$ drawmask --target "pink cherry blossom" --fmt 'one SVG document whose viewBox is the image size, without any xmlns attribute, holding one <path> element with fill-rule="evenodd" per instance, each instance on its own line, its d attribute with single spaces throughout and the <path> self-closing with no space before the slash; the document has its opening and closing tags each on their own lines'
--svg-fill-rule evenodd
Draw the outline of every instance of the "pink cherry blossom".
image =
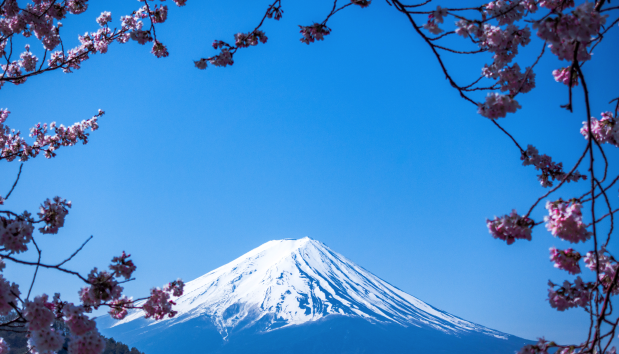
<svg viewBox="0 0 619 354">
<path fill-rule="evenodd" d="M 232 54 L 229 49 L 230 48 L 222 48 L 220 54 L 208 60 L 213 65 L 220 67 L 224 67 L 228 65 L 233 65 L 234 63 L 233 59 L 232 58 Z"/>
<path fill-rule="evenodd" d="M 117 299 L 122 295 L 123 289 L 114 278 L 114 275 L 104 271 L 99 272 L 97 268 L 94 268 L 89 274 L 88 279 L 89 287 L 82 288 L 79 293 L 83 305 L 87 307 L 93 307 L 96 309 L 103 303 Z"/>
<path fill-rule="evenodd" d="M 272 18 L 278 21 L 282 18 L 283 14 L 283 11 L 280 6 L 271 5 L 268 9 L 266 15 L 268 18 Z M 351 0 L 351 2 L 356 4 L 355 1 L 361 2 L 357 5 L 364 7 L 361 3 L 366 2 L 369 4 L 372 1 L 360 0 Z"/>
<path fill-rule="evenodd" d="M 555 290 L 556 285 L 549 281 L 550 288 L 548 290 L 548 299 L 552 308 L 555 308 L 559 311 L 563 311 L 570 308 L 577 307 L 586 307 L 591 299 L 591 293 L 590 289 L 593 287 L 593 283 L 586 283 L 578 276 L 573 284 L 567 281 L 564 281 L 563 286 L 559 287 Z"/>
<path fill-rule="evenodd" d="M 156 40 L 155 40 L 151 51 L 157 58 L 166 57 L 170 54 L 169 53 L 165 45 Z"/>
<path fill-rule="evenodd" d="M 266 43 L 268 39 L 264 32 L 260 30 L 254 30 L 254 31 L 246 34 L 242 33 L 238 33 L 234 35 L 235 39 L 235 46 L 239 48 L 246 48 L 250 46 L 256 46 L 259 42 Z"/>
<path fill-rule="evenodd" d="M 509 95 L 504 95 L 497 93 L 492 92 L 488 94 L 486 98 L 486 102 L 478 105 L 478 113 L 483 116 L 492 119 L 494 119 L 506 117 L 506 113 L 515 113 L 517 109 L 521 108 L 520 104 Z"/>
<path fill-rule="evenodd" d="M 114 300 L 110 303 L 110 309 L 109 313 L 112 318 L 119 320 L 124 319 L 128 313 L 127 308 L 133 305 L 133 298 L 123 297 L 118 299 Z"/>
<path fill-rule="evenodd" d="M 27 301 L 25 304 L 24 318 L 28 321 L 28 328 L 32 331 L 36 331 L 49 328 L 55 318 L 54 314 L 51 309 L 54 305 L 47 301 L 49 297 L 45 294 L 35 297 L 34 301 Z"/>
<path fill-rule="evenodd" d="M 566 85 L 570 85 L 570 81 L 572 86 L 573 87 L 578 85 L 578 76 L 575 71 L 571 75 L 571 70 L 568 66 L 567 68 L 563 68 L 555 70 L 552 73 L 555 79 L 555 81 L 562 83 Z"/>
<path fill-rule="evenodd" d="M 171 293 L 174 297 L 178 297 L 182 295 L 184 290 L 184 283 L 180 278 L 170 283 L 164 287 L 164 291 Z"/>
<path fill-rule="evenodd" d="M 512 1 L 508 0 L 495 0 L 497 1 L 492 1 L 485 6 L 486 14 L 490 17 L 495 17 L 498 19 L 499 25 L 509 25 L 523 18 L 528 12 L 533 13 L 537 10 L 537 6 L 534 0 L 527 0 L 523 1 L 519 0 Z"/>
<path fill-rule="evenodd" d="M 101 13 L 101 14 L 96 20 L 96 21 L 100 26 L 104 26 L 108 23 L 112 21 L 111 12 L 105 11 Z"/>
<path fill-rule="evenodd" d="M 565 270 L 574 275 L 582 272 L 578 263 L 581 257 L 580 253 L 576 252 L 571 248 L 564 250 L 559 250 L 553 247 L 550 250 L 550 258 L 553 263 L 554 261 L 554 267 L 560 269 Z"/>
<path fill-rule="evenodd" d="M 309 45 L 315 41 L 319 41 L 324 40 L 324 36 L 331 34 L 331 29 L 323 24 L 315 23 L 310 26 L 298 26 L 301 28 L 300 32 L 303 36 L 300 41 Z"/>
<path fill-rule="evenodd" d="M 21 54 L 20 55 L 20 59 L 19 64 L 25 71 L 30 72 L 35 71 L 38 60 L 38 59 L 34 54 L 30 52 L 30 46 L 26 44 L 26 51 Z"/>
<path fill-rule="evenodd" d="M 66 324 L 74 335 L 80 336 L 86 334 L 86 333 L 96 329 L 96 322 L 84 314 L 85 309 L 81 306 L 74 306 L 70 313 L 65 320 Z"/>
<path fill-rule="evenodd" d="M 188 0 L 173 0 L 177 6 L 182 7 L 180 6 L 185 6 L 187 1 Z"/>
<path fill-rule="evenodd" d="M 153 23 L 162 23 L 166 21 L 168 12 L 168 8 L 166 5 L 160 6 L 155 5 L 155 10 L 150 12 L 150 14 L 152 18 Z"/>
<path fill-rule="evenodd" d="M 112 270 L 112 274 L 116 277 L 123 277 L 127 280 L 131 278 L 132 273 L 136 270 L 136 266 L 134 265 L 133 261 L 128 259 L 131 255 L 128 255 L 123 251 L 121 256 L 112 258 L 112 262 L 113 264 L 108 267 Z"/>
<path fill-rule="evenodd" d="M 44 234 L 55 234 L 58 232 L 59 228 L 64 226 L 65 217 L 68 213 L 68 208 L 71 208 L 71 202 L 57 196 L 53 200 L 53 202 L 48 199 L 41 205 L 38 215 L 45 224 L 44 227 L 39 228 L 39 231 Z"/>
<path fill-rule="evenodd" d="M 612 112 L 603 112 L 600 120 L 593 117 L 591 119 L 592 134 L 598 143 L 607 143 L 619 147 L 619 125 Z M 589 138 L 588 122 L 585 121 L 580 131 L 583 136 L 587 139 Z"/>
<path fill-rule="evenodd" d="M 428 20 L 423 26 L 423 28 L 427 30 L 431 33 L 437 35 L 444 31 L 442 29 L 438 27 L 437 23 L 433 20 Z"/>
<path fill-rule="evenodd" d="M 42 354 L 45 353 L 53 353 L 61 349 L 65 339 L 62 333 L 56 331 L 52 327 L 47 326 L 38 330 L 31 330 L 30 334 L 29 345 L 37 352 Z M 31 352 L 33 351 L 31 348 Z"/>
<path fill-rule="evenodd" d="M 105 349 L 105 341 L 98 331 L 94 330 L 82 336 L 78 336 L 72 335 L 69 342 L 68 349 L 68 354 L 98 354 L 102 353 Z"/>
<path fill-rule="evenodd" d="M 152 288 L 150 296 L 142 308 L 145 313 L 145 318 L 153 318 L 156 320 L 162 319 L 167 316 L 171 318 L 175 316 L 177 312 L 172 309 L 172 305 L 176 304 L 170 300 L 170 294 L 167 292 L 158 288 Z"/>
<path fill-rule="evenodd" d="M 7 280 L 6 280 L 2 274 L 0 274 L 0 315 L 4 316 L 8 314 L 13 310 L 13 306 L 17 306 L 17 298 L 20 294 L 19 288 L 17 284 L 11 283 Z"/>
<path fill-rule="evenodd" d="M 553 180 L 557 180 L 561 181 L 566 180 L 568 183 L 572 181 L 576 182 L 580 179 L 587 180 L 587 175 L 582 175 L 577 171 L 575 171 L 568 177 L 566 173 L 564 172 L 562 163 L 555 163 L 550 156 L 544 154 L 540 155 L 537 149 L 533 145 L 528 145 L 527 150 L 524 151 L 521 157 L 523 161 L 523 166 L 533 165 L 537 170 L 543 172 L 537 177 L 543 187 L 549 187 L 553 186 Z"/>
<path fill-rule="evenodd" d="M 553 202 L 548 201 L 545 208 L 549 211 L 549 215 L 544 217 L 546 224 L 546 228 L 550 231 L 552 235 L 573 243 L 584 242 L 592 236 L 592 233 L 588 231 L 582 220 L 582 214 L 581 210 L 582 206 L 579 202 L 574 200 L 565 202 L 561 199 Z"/>
<path fill-rule="evenodd" d="M 199 61 L 194 61 L 194 63 L 195 67 L 201 70 L 203 70 L 207 68 L 207 59 L 203 59 L 205 58 L 198 60 Z"/>
<path fill-rule="evenodd" d="M 7 219 L 0 216 L 0 245 L 11 252 L 18 253 L 24 252 L 28 250 L 27 244 L 31 242 L 34 229 L 34 227 L 31 222 L 23 219 Z"/>
<path fill-rule="evenodd" d="M 505 215 L 499 218 L 495 216 L 494 220 L 486 220 L 487 226 L 491 235 L 496 238 L 506 241 L 508 245 L 514 243 L 516 239 L 520 239 L 531 240 L 531 235 L 533 223 L 531 219 L 522 217 L 517 214 L 516 210 L 513 210 L 510 215 Z"/>
</svg>

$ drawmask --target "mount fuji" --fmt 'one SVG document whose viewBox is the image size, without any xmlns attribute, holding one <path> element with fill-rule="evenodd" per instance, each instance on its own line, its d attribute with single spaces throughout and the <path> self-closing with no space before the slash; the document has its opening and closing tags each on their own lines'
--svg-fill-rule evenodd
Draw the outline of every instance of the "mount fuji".
<svg viewBox="0 0 619 354">
<path fill-rule="evenodd" d="M 150 354 L 191 352 L 220 354 L 253 353 L 294 354 L 333 353 L 513 353 L 530 341 L 481 326 L 437 309 L 391 285 L 318 241 L 306 237 L 301 239 L 289 239 L 270 241 L 229 263 L 187 283 L 183 295 L 175 299 L 177 316 L 159 321 L 145 320 L 142 311 L 133 311 L 120 322 L 106 316 L 97 319 L 101 333 Z"/>
</svg>

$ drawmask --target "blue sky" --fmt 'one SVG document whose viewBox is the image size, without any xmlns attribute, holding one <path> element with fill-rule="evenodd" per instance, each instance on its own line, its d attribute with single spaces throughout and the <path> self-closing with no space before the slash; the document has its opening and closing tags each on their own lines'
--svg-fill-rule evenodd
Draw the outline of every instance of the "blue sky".
<svg viewBox="0 0 619 354">
<path fill-rule="evenodd" d="M 171 55 L 159 60 L 135 42 L 111 46 L 109 53 L 91 58 L 75 74 L 52 73 L 30 79 L 24 86 L 3 86 L 0 105 L 13 111 L 6 124 L 25 131 L 38 122 L 56 121 L 66 125 L 92 116 L 100 108 L 107 112 L 88 145 L 62 149 L 52 161 L 41 158 L 27 162 L 19 184 L 6 206 L 12 210 L 35 210 L 45 198 L 59 195 L 74 202 L 62 233 L 40 237 L 44 260 L 51 263 L 65 258 L 91 234 L 95 238 L 70 265 L 86 274 L 94 265 L 104 269 L 112 258 L 124 250 L 132 254 L 138 268 L 136 281 L 126 285 L 127 293 L 140 298 L 151 288 L 177 278 L 193 279 L 270 240 L 308 236 L 321 241 L 401 289 L 459 317 L 529 339 L 542 336 L 559 341 L 579 341 L 585 336 L 586 313 L 573 309 L 560 314 L 546 302 L 548 278 L 557 283 L 573 277 L 551 267 L 548 247 L 570 247 L 538 227 L 532 241 L 508 245 L 489 236 L 484 220 L 516 209 L 522 213 L 543 193 L 532 167 L 522 167 L 516 147 L 449 86 L 428 47 L 415 35 L 407 20 L 384 2 L 376 1 L 367 10 L 354 7 L 335 16 L 329 23 L 333 31 L 323 43 L 301 44 L 297 25 L 321 21 L 331 8 L 329 1 L 284 3 L 284 19 L 265 23 L 269 43 L 238 52 L 234 66 L 197 71 L 191 61 L 216 53 L 209 45 L 215 39 L 233 41 L 232 34 L 253 29 L 266 9 L 267 3 L 205 2 L 190 0 L 185 8 L 172 7 L 168 21 L 156 30 Z M 579 131 L 585 116 L 581 91 L 576 89 L 573 115 L 558 107 L 567 102 L 567 89 L 554 81 L 550 71 L 566 65 L 547 55 L 537 67 L 537 89 L 518 98 L 524 109 L 500 122 L 524 145 L 529 144 L 571 167 L 586 144 Z M 606 69 L 617 65 L 617 30 L 613 30 L 584 69 L 593 92 L 593 113 L 610 110 L 607 102 L 616 97 L 617 72 Z M 135 9 L 137 2 L 114 5 L 94 1 L 87 13 L 65 20 L 64 34 L 96 30 L 95 19 L 102 10 L 111 10 L 116 26 L 119 17 Z M 67 300 L 76 300 L 79 283 L 71 278 L 43 271 L 34 292 L 62 292 Z M 445 57 L 459 80 L 475 79 L 488 58 Z M 26 286 L 33 269 L 12 266 L 5 271 L 8 278 Z M 3 163 L 0 188 L 10 189 L 19 164 Z M 521 67 L 530 66 L 543 43 L 536 39 L 523 51 Z M 567 198 L 589 186 L 581 182 L 555 194 Z M 608 147 L 609 160 L 618 161 L 619 154 Z M 545 213 L 542 205 L 533 215 L 539 221 Z"/>
</svg>

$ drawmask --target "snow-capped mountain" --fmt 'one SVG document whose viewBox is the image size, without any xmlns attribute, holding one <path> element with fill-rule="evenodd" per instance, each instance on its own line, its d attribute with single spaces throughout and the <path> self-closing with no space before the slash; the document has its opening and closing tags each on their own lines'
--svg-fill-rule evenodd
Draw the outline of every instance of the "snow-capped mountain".
<svg viewBox="0 0 619 354">
<path fill-rule="evenodd" d="M 217 331 L 221 341 L 212 352 L 228 353 L 219 347 L 233 347 L 225 344 L 230 341 L 238 341 L 242 333 L 252 333 L 254 337 L 259 334 L 276 333 L 279 337 L 290 328 L 313 328 L 332 319 L 352 321 L 346 323 L 362 324 L 384 328 L 416 329 L 458 338 L 474 335 L 478 338 L 488 338 L 500 342 L 512 343 L 514 337 L 459 318 L 437 309 L 389 284 L 318 241 L 306 237 L 301 239 L 289 239 L 270 241 L 227 264 L 187 283 L 184 295 L 175 300 L 178 313 L 175 317 L 159 321 L 144 320 L 142 311 L 131 312 L 124 320 L 113 323 L 108 318 L 99 322 L 110 327 L 104 334 L 110 333 L 116 337 L 126 331 L 138 342 L 140 337 L 148 337 L 151 344 L 165 337 L 167 333 L 177 333 L 180 328 L 189 328 L 195 332 L 196 324 L 212 337 L 213 329 Z"/>
</svg>

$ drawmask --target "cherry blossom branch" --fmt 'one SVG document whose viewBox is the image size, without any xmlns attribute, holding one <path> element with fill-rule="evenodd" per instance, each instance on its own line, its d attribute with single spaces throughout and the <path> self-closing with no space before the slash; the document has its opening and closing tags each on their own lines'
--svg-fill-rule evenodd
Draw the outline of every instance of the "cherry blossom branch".
<svg viewBox="0 0 619 354">
<path fill-rule="evenodd" d="M 19 169 L 17 177 L 9 192 L 7 194 L 5 198 L 4 196 L 4 200 L 8 199 L 12 193 L 18 182 L 20 178 L 23 166 L 23 163 L 21 163 Z"/>
</svg>

